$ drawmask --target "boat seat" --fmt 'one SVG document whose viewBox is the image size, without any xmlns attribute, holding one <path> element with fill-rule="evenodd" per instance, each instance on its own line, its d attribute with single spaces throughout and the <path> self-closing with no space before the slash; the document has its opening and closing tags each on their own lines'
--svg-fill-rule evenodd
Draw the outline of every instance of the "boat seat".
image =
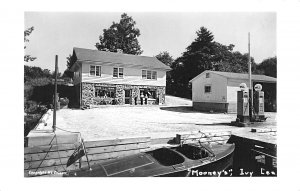
<svg viewBox="0 0 300 191">
<path fill-rule="evenodd" d="M 148 153 L 154 158 L 161 164 L 165 166 L 170 166 L 182 163 L 185 161 L 184 157 L 175 152 L 170 149 L 165 148 L 161 148 Z"/>
</svg>

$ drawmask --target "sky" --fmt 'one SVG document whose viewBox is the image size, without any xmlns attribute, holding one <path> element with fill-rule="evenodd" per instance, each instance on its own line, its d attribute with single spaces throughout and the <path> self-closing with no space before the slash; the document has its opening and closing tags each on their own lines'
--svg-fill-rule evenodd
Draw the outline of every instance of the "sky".
<svg viewBox="0 0 300 191">
<path fill-rule="evenodd" d="M 213 33 L 214 40 L 225 45 L 234 44 L 235 46 L 234 50 L 243 53 L 248 53 L 248 31 L 251 35 L 251 55 L 257 64 L 263 60 L 270 57 L 276 56 L 276 12 L 212 12 L 208 13 L 194 12 L 126 12 L 136 23 L 135 27 L 140 29 L 141 34 L 138 38 L 144 56 L 154 56 L 163 51 L 168 51 L 173 58 L 179 57 L 196 37 L 196 31 L 203 26 Z M 92 49 L 96 49 L 95 45 L 99 40 L 99 35 L 103 35 L 103 29 L 109 28 L 113 21 L 119 22 L 122 12 L 25 12 L 25 23 L 24 30 L 34 25 L 34 30 L 29 37 L 30 41 L 26 43 L 25 53 L 38 58 L 34 62 L 24 63 L 31 66 L 38 66 L 44 69 L 54 70 L 55 55 L 58 55 L 59 71 L 62 72 L 66 69 L 66 57 L 72 53 L 73 47 L 78 47 Z"/>
</svg>

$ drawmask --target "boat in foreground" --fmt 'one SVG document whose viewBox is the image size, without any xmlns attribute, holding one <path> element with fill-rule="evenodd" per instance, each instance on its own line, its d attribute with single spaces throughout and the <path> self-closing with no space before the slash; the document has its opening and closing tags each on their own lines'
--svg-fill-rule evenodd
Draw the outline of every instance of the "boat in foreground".
<svg viewBox="0 0 300 191">
<path fill-rule="evenodd" d="M 134 177 L 157 176 L 192 176 L 192 171 L 196 170 L 204 172 L 220 171 L 225 170 L 232 165 L 233 159 L 233 153 L 235 148 L 235 144 L 213 145 L 184 144 L 179 146 L 169 148 L 165 147 L 150 151 L 102 162 L 94 165 L 89 169 L 88 167 L 68 172 L 64 177 Z"/>
</svg>

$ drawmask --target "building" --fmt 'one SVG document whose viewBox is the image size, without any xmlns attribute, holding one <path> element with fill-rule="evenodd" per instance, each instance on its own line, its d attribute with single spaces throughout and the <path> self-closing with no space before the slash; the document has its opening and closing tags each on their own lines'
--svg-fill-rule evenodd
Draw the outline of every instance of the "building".
<svg viewBox="0 0 300 191">
<path fill-rule="evenodd" d="M 74 73 L 73 82 L 77 92 L 78 104 L 81 106 L 93 105 L 112 104 L 120 105 L 127 104 L 135 105 L 146 104 L 165 104 L 166 80 L 166 73 L 171 68 L 164 64 L 154 57 L 141 56 L 110 52 L 78 48 L 73 48 L 73 54 L 75 61 L 70 70 Z"/>
<path fill-rule="evenodd" d="M 226 112 L 235 113 L 237 110 L 237 91 L 240 91 L 239 85 L 242 83 L 246 83 L 249 88 L 249 78 L 248 74 L 226 72 L 210 71 L 206 70 L 191 80 L 190 81 L 192 84 L 192 94 L 193 108 L 197 110 L 203 111 Z M 277 79 L 269 76 L 261 75 L 252 75 L 252 80 L 253 86 L 258 83 L 262 84 L 263 89 L 262 89 L 265 93 L 265 111 L 272 110 L 276 109 L 276 83 Z"/>
</svg>

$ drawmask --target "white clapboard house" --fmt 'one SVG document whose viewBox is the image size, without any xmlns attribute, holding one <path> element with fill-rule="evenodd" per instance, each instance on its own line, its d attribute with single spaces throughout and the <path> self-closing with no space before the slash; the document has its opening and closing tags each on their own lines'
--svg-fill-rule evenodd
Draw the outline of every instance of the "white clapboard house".
<svg viewBox="0 0 300 191">
<path fill-rule="evenodd" d="M 240 91 L 239 85 L 242 83 L 246 83 L 249 88 L 249 81 L 248 74 L 225 72 L 211 71 L 207 70 L 198 75 L 189 81 L 192 83 L 192 94 L 193 108 L 200 111 L 211 112 L 209 111 L 218 112 L 231 112 L 233 113 L 237 111 L 237 91 Z M 263 87 L 263 91 L 265 91 L 265 99 L 272 99 L 272 102 L 276 102 L 276 83 L 277 79 L 269 76 L 263 75 L 252 75 L 252 82 L 253 88 L 256 83 L 260 83 Z"/>
<path fill-rule="evenodd" d="M 82 106 L 90 105 L 113 104 L 129 104 L 133 105 L 148 104 L 162 104 L 165 102 L 166 82 L 166 72 L 170 70 L 170 67 L 164 64 L 154 57 L 143 56 L 124 54 L 120 52 L 116 53 L 112 52 L 94 50 L 79 48 L 73 48 L 73 55 L 75 58 L 75 64 L 71 67 L 71 71 L 74 72 L 73 82 L 77 93 L 78 103 Z"/>
</svg>

